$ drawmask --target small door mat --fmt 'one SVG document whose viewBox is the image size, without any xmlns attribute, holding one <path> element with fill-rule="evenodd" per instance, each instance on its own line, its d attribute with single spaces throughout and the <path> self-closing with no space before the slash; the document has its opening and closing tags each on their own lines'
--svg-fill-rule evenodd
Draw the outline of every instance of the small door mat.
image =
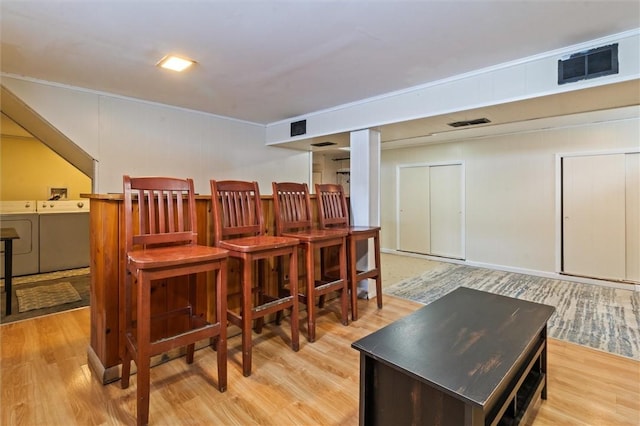
<svg viewBox="0 0 640 426">
<path fill-rule="evenodd" d="M 38 286 L 26 289 L 16 289 L 16 294 L 18 301 L 18 305 L 20 313 L 32 310 L 55 306 L 78 301 L 81 300 L 81 297 L 76 289 L 68 282 L 61 282 L 53 284 Z"/>
</svg>

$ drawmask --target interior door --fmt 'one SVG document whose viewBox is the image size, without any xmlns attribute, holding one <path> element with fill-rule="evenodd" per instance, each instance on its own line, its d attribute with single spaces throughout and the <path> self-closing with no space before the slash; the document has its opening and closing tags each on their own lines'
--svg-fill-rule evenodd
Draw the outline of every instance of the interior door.
<svg viewBox="0 0 640 426">
<path fill-rule="evenodd" d="M 398 243 L 398 250 L 424 254 L 430 254 L 430 248 L 429 191 L 429 166 L 420 166 L 416 167 L 399 167 L 399 182 Z"/>
<path fill-rule="evenodd" d="M 626 225 L 626 279 L 631 281 L 640 282 L 640 153 L 626 154 L 625 158 L 626 162 L 626 189 L 625 193 L 626 201 L 625 221 Z"/>
<path fill-rule="evenodd" d="M 430 253 L 434 255 L 464 259 L 463 244 L 463 216 L 462 165 L 458 164 L 430 166 Z"/>
<path fill-rule="evenodd" d="M 563 158 L 562 165 L 563 259 L 563 271 L 569 274 L 619 280 L 625 279 L 625 154 L 582 156 Z"/>
</svg>

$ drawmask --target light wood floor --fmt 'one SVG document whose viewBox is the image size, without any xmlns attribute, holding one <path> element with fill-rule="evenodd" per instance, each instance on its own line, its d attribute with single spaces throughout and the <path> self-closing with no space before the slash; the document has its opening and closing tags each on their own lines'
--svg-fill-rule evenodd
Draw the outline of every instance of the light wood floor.
<svg viewBox="0 0 640 426">
<path fill-rule="evenodd" d="M 359 353 L 349 346 L 352 342 L 417 309 L 421 305 L 393 297 L 385 297 L 383 310 L 378 310 L 374 301 L 360 301 L 360 319 L 344 327 L 339 323 L 337 301 L 328 304 L 332 311 L 319 316 L 316 343 L 310 344 L 302 337 L 300 352 L 294 353 L 288 345 L 288 323 L 281 328 L 269 325 L 260 336 L 255 335 L 253 375 L 248 378 L 242 376 L 239 336 L 229 339 L 229 380 L 227 393 L 219 393 L 214 386 L 217 382 L 215 353 L 209 347 L 196 352 L 194 364 L 188 367 L 182 358 L 152 368 L 151 384 L 150 423 L 159 425 L 204 424 L 229 425 L 358 425 Z M 93 377 L 87 365 L 86 349 L 89 342 L 89 309 L 82 309 L 0 326 L 1 357 L 0 362 L 0 425 L 110 425 L 135 423 L 135 376 L 129 389 L 122 391 L 118 382 L 104 386 Z M 549 399 L 542 403 L 534 424 L 627 425 L 640 425 L 640 362 L 552 339 L 549 343 Z M 438 262 L 383 254 L 383 269 L 385 286 L 414 275 Z M 301 320 L 302 336 L 306 335 L 303 312 Z"/>
</svg>

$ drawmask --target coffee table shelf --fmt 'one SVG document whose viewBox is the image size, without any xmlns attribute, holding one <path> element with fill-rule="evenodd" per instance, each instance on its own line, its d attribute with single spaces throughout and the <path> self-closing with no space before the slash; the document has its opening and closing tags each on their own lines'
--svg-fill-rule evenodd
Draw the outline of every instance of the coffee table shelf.
<svg viewBox="0 0 640 426">
<path fill-rule="evenodd" d="M 546 348 L 546 341 L 541 340 L 538 347 L 532 355 L 532 359 L 516 374 L 514 382 L 508 386 L 509 392 L 504 392 L 504 400 L 502 405 L 496 405 L 496 408 L 490 413 L 485 422 L 486 424 L 504 426 L 512 426 L 520 424 L 531 413 L 531 409 L 542 396 L 542 392 L 545 388 L 546 382 L 546 376 L 545 369 L 543 365 L 542 356 Z M 546 395 L 541 399 L 546 399 Z"/>
</svg>

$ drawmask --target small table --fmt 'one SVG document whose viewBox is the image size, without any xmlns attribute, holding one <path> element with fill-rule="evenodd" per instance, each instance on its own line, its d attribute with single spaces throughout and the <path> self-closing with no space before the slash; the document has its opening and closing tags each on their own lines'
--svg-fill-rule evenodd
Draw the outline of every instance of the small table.
<svg viewBox="0 0 640 426">
<path fill-rule="evenodd" d="M 533 410 L 529 410 L 539 398 L 546 399 L 546 323 L 556 308 L 549 306 L 462 287 L 411 314 L 353 343 L 352 347 L 360 351 L 360 425 L 411 424 L 473 425 L 517 424 Z"/>
<path fill-rule="evenodd" d="M 15 229 L 16 228 L 0 228 L 1 237 L 0 240 L 4 242 L 5 248 L 4 266 L 5 268 L 5 281 L 6 303 L 6 315 L 11 315 L 12 287 L 12 268 L 13 246 L 13 240 L 20 238 Z"/>
</svg>

